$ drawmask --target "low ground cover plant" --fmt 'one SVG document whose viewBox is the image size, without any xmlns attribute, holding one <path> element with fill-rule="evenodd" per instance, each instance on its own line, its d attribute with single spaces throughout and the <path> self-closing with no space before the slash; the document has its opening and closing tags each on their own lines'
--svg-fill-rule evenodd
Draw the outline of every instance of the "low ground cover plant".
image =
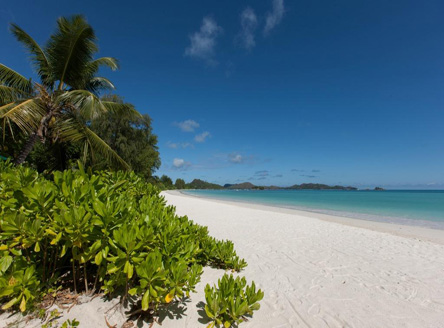
<svg viewBox="0 0 444 328">
<path fill-rule="evenodd" d="M 256 291 L 256 287 L 253 281 L 251 285 L 247 285 L 245 277 L 233 277 L 233 275 L 224 274 L 222 278 L 218 280 L 218 284 L 211 287 L 208 283 L 205 288 L 205 312 L 211 321 L 207 328 L 223 326 L 227 328 L 237 325 L 245 321 L 247 316 L 252 316 L 253 311 L 259 310 L 260 306 L 259 302 L 264 297 L 264 293 L 260 289 Z"/>
<path fill-rule="evenodd" d="M 0 302 L 2 310 L 15 309 L 24 312 L 28 310 L 45 295 L 61 288 L 69 288 L 76 292 L 95 293 L 101 291 L 111 296 L 122 295 L 122 302 L 130 301 L 140 311 L 152 315 L 163 305 L 190 295 L 194 291 L 202 273 L 202 266 L 210 265 L 219 268 L 238 271 L 246 266 L 246 262 L 238 257 L 231 241 L 220 241 L 209 236 L 207 228 L 196 224 L 185 216 L 176 216 L 174 207 L 168 206 L 158 190 L 131 172 L 104 172 L 94 173 L 84 170 L 80 164 L 77 171 L 56 172 L 46 177 L 29 168 L 16 166 L 6 162 L 0 164 Z M 250 310 L 257 307 L 246 298 Z M 246 294 L 241 287 L 233 291 Z"/>
</svg>

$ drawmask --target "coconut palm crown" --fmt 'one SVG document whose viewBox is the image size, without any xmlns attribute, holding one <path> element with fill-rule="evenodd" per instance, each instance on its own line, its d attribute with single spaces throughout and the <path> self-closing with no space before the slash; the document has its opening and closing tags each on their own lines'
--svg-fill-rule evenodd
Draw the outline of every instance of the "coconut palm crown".
<svg viewBox="0 0 444 328">
<path fill-rule="evenodd" d="M 25 47 L 29 53 L 34 68 L 40 80 L 37 84 L 0 62 L 0 119 L 4 130 L 15 125 L 28 136 L 27 142 L 15 160 L 15 164 L 22 164 L 39 138 L 43 143 L 52 142 L 77 142 L 82 143 L 84 162 L 88 156 L 98 153 L 107 159 L 111 164 L 128 169 L 128 164 L 88 127 L 90 120 L 108 111 L 124 112 L 133 115 L 140 115 L 132 106 L 99 99 L 100 91 L 114 89 L 114 85 L 106 78 L 97 76 L 100 67 L 106 66 L 114 70 L 118 69 L 118 63 L 115 58 L 109 57 L 93 58 L 98 51 L 96 35 L 83 16 L 76 15 L 68 18 L 62 17 L 57 20 L 57 28 L 43 48 L 35 40 L 17 25 L 11 24 L 11 32 Z"/>
</svg>

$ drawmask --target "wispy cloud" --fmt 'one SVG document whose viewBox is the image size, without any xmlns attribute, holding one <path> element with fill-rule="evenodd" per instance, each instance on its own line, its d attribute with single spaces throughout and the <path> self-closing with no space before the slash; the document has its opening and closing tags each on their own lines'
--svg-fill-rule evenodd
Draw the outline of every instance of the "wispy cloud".
<svg viewBox="0 0 444 328">
<path fill-rule="evenodd" d="M 228 158 L 229 162 L 236 164 L 239 164 L 244 162 L 244 157 L 240 154 L 236 153 L 232 153 L 228 155 Z"/>
<path fill-rule="evenodd" d="M 292 169 L 291 172 L 307 172 L 318 173 L 322 171 L 318 169 L 307 170 L 301 169 L 300 169 Z M 303 174 L 302 176 L 304 176 Z"/>
<path fill-rule="evenodd" d="M 173 163 L 173 168 L 176 169 L 182 169 L 180 170 L 186 169 L 191 166 L 191 164 L 190 162 L 186 162 L 184 159 L 178 158 L 174 158 Z"/>
<path fill-rule="evenodd" d="M 201 143 L 205 142 L 206 138 L 210 137 L 211 136 L 209 132 L 207 131 L 204 132 L 195 136 L 194 140 L 199 143 Z"/>
<path fill-rule="evenodd" d="M 218 62 L 214 60 L 214 56 L 217 37 L 222 33 L 222 29 L 216 22 L 213 18 L 208 16 L 203 18 L 202 24 L 199 31 L 196 32 L 189 36 L 190 41 L 190 45 L 185 49 L 185 55 L 191 57 L 203 60 L 208 64 L 214 65 Z"/>
<path fill-rule="evenodd" d="M 256 15 L 253 9 L 248 6 L 241 14 L 240 18 L 241 22 L 241 31 L 237 37 L 237 41 L 241 44 L 241 46 L 248 50 L 252 49 L 255 45 L 255 31 L 258 25 L 258 20 Z"/>
<path fill-rule="evenodd" d="M 260 171 L 256 171 L 253 175 L 253 176 L 248 179 L 249 181 L 258 180 L 263 180 L 267 179 L 270 175 L 270 171 L 266 170 L 262 170 Z"/>
<path fill-rule="evenodd" d="M 266 19 L 266 23 L 264 29 L 264 35 L 268 35 L 272 29 L 274 29 L 281 21 L 285 12 L 284 4 L 284 0 L 273 0 L 272 3 L 273 8 L 272 11 L 267 13 Z"/>
<path fill-rule="evenodd" d="M 307 175 L 303 174 L 305 175 L 299 175 L 302 177 L 312 178 L 316 178 L 318 176 L 312 175 Z"/>
<path fill-rule="evenodd" d="M 281 178 L 284 176 L 281 174 L 277 174 L 273 176 L 276 178 Z"/>
<path fill-rule="evenodd" d="M 254 174 L 254 176 L 258 176 L 263 177 L 269 176 L 269 171 L 265 170 L 261 170 L 263 171 L 256 171 Z"/>
<path fill-rule="evenodd" d="M 193 144 L 188 142 L 182 143 L 174 143 L 169 141 L 168 143 L 167 141 L 167 147 L 174 149 L 178 149 L 182 148 L 183 149 L 190 148 L 194 148 L 194 146 Z"/>
<path fill-rule="evenodd" d="M 194 132 L 195 129 L 199 128 L 200 124 L 197 122 L 193 120 L 189 119 L 182 122 L 174 122 L 173 124 L 177 126 L 184 132 Z"/>
</svg>

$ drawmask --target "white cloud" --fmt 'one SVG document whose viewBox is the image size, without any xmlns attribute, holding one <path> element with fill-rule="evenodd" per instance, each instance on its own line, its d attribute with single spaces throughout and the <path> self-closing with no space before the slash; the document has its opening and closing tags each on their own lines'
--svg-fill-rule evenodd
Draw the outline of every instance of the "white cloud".
<svg viewBox="0 0 444 328">
<path fill-rule="evenodd" d="M 216 64 L 217 62 L 213 59 L 214 55 L 214 50 L 216 45 L 216 41 L 217 37 L 222 33 L 222 27 L 218 26 L 216 22 L 213 18 L 209 17 L 204 17 L 199 31 L 196 32 L 189 36 L 190 40 L 190 44 L 185 50 L 185 55 L 191 57 L 201 59 L 205 61 L 209 64 Z"/>
<path fill-rule="evenodd" d="M 173 166 L 177 168 L 179 168 L 183 166 L 185 162 L 184 159 L 175 158 L 173 161 Z"/>
<path fill-rule="evenodd" d="M 238 164 L 243 162 L 244 160 L 244 159 L 241 154 L 236 153 L 232 153 L 228 155 L 228 160 L 232 163 Z"/>
<path fill-rule="evenodd" d="M 195 136 L 194 140 L 199 143 L 201 143 L 205 142 L 206 138 L 210 136 L 210 133 L 207 131 L 204 132 L 200 134 Z"/>
<path fill-rule="evenodd" d="M 284 0 L 273 0 L 272 5 L 273 5 L 273 9 L 271 12 L 267 13 L 266 20 L 266 24 L 264 30 L 264 34 L 266 35 L 281 22 L 282 19 L 285 11 L 284 6 Z"/>
<path fill-rule="evenodd" d="M 174 158 L 173 163 L 173 168 L 176 169 L 186 169 L 191 166 L 191 164 L 190 162 L 186 162 L 184 159 L 178 158 Z"/>
<path fill-rule="evenodd" d="M 193 120 L 189 119 L 182 122 L 176 122 L 173 124 L 177 126 L 184 132 L 194 132 L 195 129 L 199 128 L 200 124 L 197 122 Z"/>
<path fill-rule="evenodd" d="M 258 20 L 256 15 L 253 9 L 248 7 L 241 13 L 241 27 L 242 29 L 238 37 L 240 41 L 242 46 L 248 50 L 249 50 L 255 46 L 255 36 L 254 34 L 258 24 Z"/>
</svg>

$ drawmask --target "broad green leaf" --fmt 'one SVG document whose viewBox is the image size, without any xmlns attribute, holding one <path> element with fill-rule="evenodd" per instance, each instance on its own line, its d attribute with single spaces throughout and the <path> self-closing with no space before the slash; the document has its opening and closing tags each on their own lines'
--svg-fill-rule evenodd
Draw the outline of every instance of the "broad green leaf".
<svg viewBox="0 0 444 328">
<path fill-rule="evenodd" d="M 95 256 L 95 263 L 98 265 L 100 265 L 102 261 L 103 257 L 102 253 L 100 250 Z"/>
<path fill-rule="evenodd" d="M 256 311 L 260 309 L 260 304 L 258 303 L 254 303 L 254 304 L 250 306 L 250 309 L 254 311 Z"/>
<path fill-rule="evenodd" d="M 0 258 L 0 273 L 5 272 L 6 272 L 8 268 L 9 268 L 13 261 L 13 257 L 12 257 L 8 255 Z"/>
<path fill-rule="evenodd" d="M 132 296 L 136 295 L 136 294 L 138 290 L 138 288 L 131 288 L 133 289 L 129 289 L 128 293 L 130 293 L 128 294 Z"/>
<path fill-rule="evenodd" d="M 24 312 L 26 309 L 26 299 L 23 295 L 20 305 L 20 307 L 19 307 L 21 312 Z"/>
<path fill-rule="evenodd" d="M 2 306 L 2 310 L 6 310 L 10 308 L 14 305 L 19 302 L 19 298 L 17 297 L 15 297 L 8 302 Z"/>
<path fill-rule="evenodd" d="M 142 298 L 142 309 L 143 311 L 147 311 L 149 307 L 149 290 L 147 290 L 144 294 Z"/>
<path fill-rule="evenodd" d="M 214 318 L 215 316 L 216 315 L 212 313 L 209 308 L 207 304 L 205 306 L 205 311 L 208 317 L 210 318 Z"/>
<path fill-rule="evenodd" d="M 132 278 L 134 270 L 134 266 L 131 264 L 128 265 L 128 271 L 127 276 L 130 280 Z"/>
</svg>

